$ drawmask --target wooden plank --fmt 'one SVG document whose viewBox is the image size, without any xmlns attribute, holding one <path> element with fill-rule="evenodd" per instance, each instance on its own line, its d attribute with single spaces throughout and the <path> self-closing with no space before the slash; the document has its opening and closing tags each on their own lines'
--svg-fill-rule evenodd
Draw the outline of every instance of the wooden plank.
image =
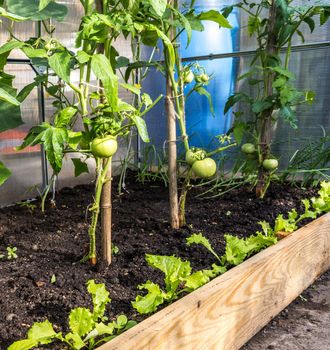
<svg viewBox="0 0 330 350">
<path fill-rule="evenodd" d="M 330 212 L 283 239 L 277 244 L 263 251 L 194 292 L 169 306 L 139 324 L 110 342 L 98 348 L 99 350 L 237 350 L 292 301 L 320 275 L 330 268 Z"/>
</svg>

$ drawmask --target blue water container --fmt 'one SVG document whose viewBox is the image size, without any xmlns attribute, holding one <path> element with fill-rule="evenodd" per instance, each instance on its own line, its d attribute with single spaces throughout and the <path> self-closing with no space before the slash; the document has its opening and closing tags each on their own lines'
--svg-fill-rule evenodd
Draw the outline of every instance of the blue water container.
<svg viewBox="0 0 330 350">
<path fill-rule="evenodd" d="M 223 109 L 228 98 L 234 91 L 234 87 L 238 65 L 238 60 L 233 58 L 223 58 L 219 59 L 214 59 L 198 61 L 197 63 L 204 67 L 206 71 L 212 78 L 206 90 L 211 94 L 214 108 L 214 115 L 212 115 L 207 98 L 196 93 L 192 94 L 188 99 L 186 105 L 186 111 L 187 131 L 190 136 L 190 145 L 211 149 L 216 146 L 214 138 L 217 135 L 226 133 L 232 125 L 231 112 L 224 116 Z M 233 11 L 228 19 L 234 29 L 219 28 L 218 24 L 210 21 L 204 21 L 205 32 L 194 32 L 190 45 L 186 49 L 187 39 L 185 34 L 181 35 L 181 53 L 183 58 L 234 52 L 238 51 L 239 41 L 238 23 L 237 12 Z M 230 5 L 230 1 L 208 0 L 196 0 L 195 7 L 197 12 L 205 12 L 213 9 L 220 10 L 226 5 Z M 193 83 L 186 87 L 186 91 L 189 91 Z"/>
</svg>

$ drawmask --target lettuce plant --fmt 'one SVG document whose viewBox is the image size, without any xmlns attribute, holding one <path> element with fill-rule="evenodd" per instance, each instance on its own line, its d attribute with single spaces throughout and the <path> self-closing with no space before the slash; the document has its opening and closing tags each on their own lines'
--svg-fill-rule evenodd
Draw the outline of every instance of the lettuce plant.
<svg viewBox="0 0 330 350">
<path fill-rule="evenodd" d="M 68 320 L 70 332 L 64 335 L 60 332 L 56 332 L 52 324 L 47 319 L 43 322 L 35 322 L 28 331 L 26 339 L 17 341 L 10 345 L 8 350 L 28 350 L 41 345 L 45 345 L 57 341 L 64 343 L 71 349 L 75 350 L 84 349 L 94 349 L 102 343 L 109 341 L 116 336 L 135 325 L 136 321 L 129 321 L 125 315 L 118 316 L 115 321 L 107 322 L 108 319 L 105 314 L 107 304 L 111 302 L 108 291 L 106 289 L 104 284 L 98 284 L 93 280 L 87 281 L 87 288 L 92 298 L 93 304 L 93 310 L 82 307 L 75 308 L 71 310 Z"/>
<path fill-rule="evenodd" d="M 321 183 L 321 187 L 318 192 L 318 196 L 307 199 L 302 200 L 304 207 L 304 212 L 299 216 L 295 209 L 294 209 L 289 212 L 286 219 L 281 213 L 276 219 L 275 224 L 274 231 L 277 232 L 282 231 L 287 232 L 291 232 L 295 231 L 298 227 L 298 223 L 305 219 L 314 219 L 321 214 L 325 213 L 330 211 L 330 182 L 323 181 Z"/>
<path fill-rule="evenodd" d="M 201 270 L 193 273 L 189 261 L 183 261 L 179 258 L 174 256 L 163 256 L 146 254 L 146 262 L 152 267 L 160 270 L 165 274 L 164 281 L 165 288 L 163 288 L 157 284 L 149 280 L 145 283 L 138 286 L 140 290 L 144 289 L 148 292 L 144 295 L 138 295 L 131 305 L 141 314 L 147 314 L 157 310 L 158 306 L 166 302 L 170 302 L 178 298 L 181 293 L 190 292 L 200 287 L 206 283 L 212 278 L 221 273 L 225 272 L 225 268 L 213 264 L 212 269 L 210 270 Z"/>
<path fill-rule="evenodd" d="M 189 246 L 193 244 L 202 245 L 212 254 L 215 256 L 220 263 L 220 267 L 225 269 L 225 265 L 232 265 L 236 266 L 245 260 L 249 256 L 277 242 L 277 240 L 269 226 L 264 222 L 260 222 L 263 232 L 257 231 L 256 234 L 250 236 L 246 238 L 240 238 L 227 234 L 225 236 L 226 245 L 225 254 L 221 257 L 216 253 L 208 239 L 201 234 L 203 233 L 194 234 L 187 238 L 187 243 Z"/>
</svg>

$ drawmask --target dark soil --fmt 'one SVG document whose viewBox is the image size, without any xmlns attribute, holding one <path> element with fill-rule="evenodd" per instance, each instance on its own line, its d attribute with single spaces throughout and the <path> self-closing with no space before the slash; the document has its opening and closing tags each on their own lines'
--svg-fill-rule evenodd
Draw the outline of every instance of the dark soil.
<svg viewBox="0 0 330 350">
<path fill-rule="evenodd" d="M 145 253 L 173 255 L 190 260 L 194 269 L 208 268 L 214 261 L 213 256 L 203 248 L 186 246 L 184 239 L 193 232 L 202 232 L 212 242 L 217 252 L 224 252 L 224 234 L 229 233 L 242 237 L 250 235 L 259 229 L 258 221 L 265 220 L 272 222 L 279 213 L 285 213 L 293 208 L 302 209 L 300 199 L 315 195 L 315 190 L 305 190 L 287 185 L 272 184 L 264 201 L 256 200 L 253 192 L 249 192 L 247 188 L 241 188 L 216 199 L 202 200 L 194 198 L 198 190 L 193 190 L 188 201 L 187 218 L 189 225 L 178 232 L 171 230 L 168 223 L 168 203 L 167 189 L 160 183 L 151 183 L 144 185 L 136 182 L 132 173 L 126 187 L 128 192 L 120 196 L 116 194 L 116 179 L 113 185 L 113 242 L 119 249 L 119 253 L 114 256 L 112 266 L 106 270 L 77 262 L 85 255 L 88 244 L 86 208 L 91 202 L 93 194 L 93 185 L 78 186 L 73 189 L 65 188 L 58 193 L 56 199 L 56 207 L 49 207 L 43 215 L 38 207 L 34 209 L 19 205 L 0 209 L 0 251 L 4 253 L 7 246 L 17 247 L 18 258 L 10 261 L 3 259 L 0 263 L 0 349 L 5 349 L 12 342 L 25 337 L 27 329 L 36 321 L 42 321 L 48 318 L 54 325 L 55 330 L 67 331 L 67 317 L 71 309 L 78 306 L 91 306 L 91 301 L 86 289 L 86 283 L 90 278 L 106 284 L 112 300 L 108 310 L 109 318 L 124 313 L 132 319 L 141 320 L 129 303 L 137 296 L 137 285 L 149 279 L 161 283 L 162 274 L 146 266 Z M 52 275 L 56 275 L 56 283 L 51 283 Z"/>
</svg>

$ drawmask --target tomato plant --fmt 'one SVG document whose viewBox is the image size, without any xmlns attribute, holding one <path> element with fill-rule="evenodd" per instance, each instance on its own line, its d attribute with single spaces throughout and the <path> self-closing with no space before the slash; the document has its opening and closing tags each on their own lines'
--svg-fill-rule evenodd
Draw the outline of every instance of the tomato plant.
<svg viewBox="0 0 330 350">
<path fill-rule="evenodd" d="M 252 158 L 245 168 L 247 175 L 253 175 L 255 179 L 254 183 L 257 197 L 262 198 L 265 194 L 273 175 L 263 165 L 264 160 L 268 159 L 271 153 L 272 124 L 281 119 L 294 128 L 298 127 L 295 107 L 304 103 L 312 104 L 314 99 L 314 91 L 298 91 L 293 82 L 295 78 L 293 73 L 289 69 L 291 54 L 292 41 L 295 35 L 299 35 L 304 43 L 304 37 L 300 29 L 302 25 L 307 24 L 312 33 L 315 27 L 315 17 L 319 17 L 321 26 L 329 19 L 329 6 L 321 3 L 309 2 L 301 6 L 296 6 L 293 0 L 264 0 L 257 2 L 250 0 L 246 0 L 225 8 L 223 13 L 227 16 L 236 7 L 248 15 L 247 31 L 250 36 L 254 36 L 257 46 L 256 54 L 252 61 L 250 70 L 244 73 L 239 79 L 244 79 L 252 86 L 256 87 L 258 92 L 255 98 L 239 91 L 229 97 L 224 110 L 226 114 L 232 106 L 241 103 L 248 104 L 253 115 L 252 119 L 239 110 L 235 112 L 235 121 L 233 127 L 233 132 L 239 144 L 244 138 L 252 139 L 257 148 L 258 156 L 255 162 Z"/>
<path fill-rule="evenodd" d="M 152 33 L 158 38 L 166 36 L 154 28 L 147 17 L 141 20 L 140 13 L 144 7 L 152 7 L 155 12 L 159 11 L 160 4 L 153 1 L 145 1 L 138 10 L 131 2 L 124 1 L 80 0 L 84 12 L 76 39 L 76 48 L 74 52 L 56 38 L 56 29 L 48 23 L 47 19 L 64 20 L 67 10 L 65 6 L 56 2 L 21 0 L 17 2 L 8 0 L 3 3 L 5 10 L 0 15 L 14 22 L 33 21 L 42 21 L 46 34 L 24 40 L 10 35 L 10 40 L 0 48 L 0 98 L 5 101 L 0 121 L 0 130 L 15 127 L 22 123 L 20 116 L 13 118 L 13 113 L 19 114 L 19 106 L 36 86 L 41 86 L 52 98 L 56 112 L 47 121 L 31 129 L 18 150 L 33 145 L 42 144 L 53 171 L 52 181 L 55 181 L 62 168 L 64 154 L 77 154 L 77 158 L 72 158 L 76 175 L 88 171 L 85 159 L 94 158 L 96 163 L 96 175 L 94 203 L 89 209 L 92 214 L 91 223 L 89 228 L 90 248 L 85 258 L 96 264 L 96 230 L 100 213 L 103 217 L 103 259 L 110 263 L 111 259 L 110 239 L 111 235 L 111 223 L 109 219 L 111 171 L 111 159 L 117 148 L 116 138 L 127 135 L 133 126 L 137 129 L 142 140 L 149 143 L 148 133 L 143 117 L 162 97 L 152 101 L 149 95 L 142 93 L 140 86 L 128 83 L 121 83 L 118 77 L 124 74 L 119 70 L 130 65 L 129 60 L 119 56 L 114 47 L 115 40 L 122 34 L 133 42 L 142 41 Z M 14 77 L 5 73 L 5 64 L 10 52 L 15 49 L 19 49 L 29 58 L 35 67 L 47 67 L 36 77 L 34 82 L 18 93 L 12 86 Z M 133 105 L 124 101 L 118 95 L 119 86 L 135 97 Z M 10 173 L 1 165 L 0 181 L 4 182 Z M 92 80 L 93 74 L 98 80 L 98 84 L 93 87 Z M 127 82 L 133 72 L 127 68 Z M 70 99 L 66 93 L 68 89 L 74 96 Z M 74 78 L 74 72 L 78 72 L 78 82 Z M 49 192 L 50 185 L 45 194 Z"/>
</svg>

